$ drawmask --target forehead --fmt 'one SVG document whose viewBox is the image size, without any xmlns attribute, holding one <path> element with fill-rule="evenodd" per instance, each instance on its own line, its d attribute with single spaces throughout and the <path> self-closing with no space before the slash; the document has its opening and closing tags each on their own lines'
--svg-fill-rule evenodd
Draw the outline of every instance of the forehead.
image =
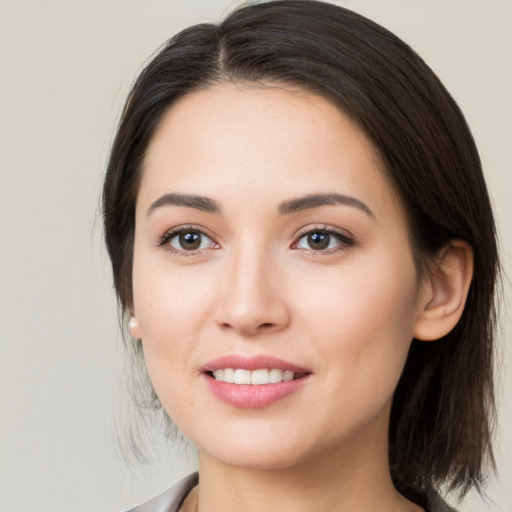
<svg viewBox="0 0 512 512">
<path fill-rule="evenodd" d="M 297 88 L 260 85 L 221 84 L 211 88 L 194 92 L 179 99 L 165 114 L 149 146 L 144 163 L 139 199 L 146 204 L 155 199 L 158 194 L 170 191 L 191 192 L 209 196 L 226 196 L 229 190 L 245 195 L 248 199 L 259 196 L 269 200 L 281 201 L 284 195 L 302 194 L 310 192 L 337 192 L 365 196 L 366 200 L 376 203 L 387 196 L 392 198 L 391 205 L 400 203 L 377 151 L 369 139 L 350 118 L 326 98 Z M 376 208 L 390 206 L 376 204 Z"/>
</svg>

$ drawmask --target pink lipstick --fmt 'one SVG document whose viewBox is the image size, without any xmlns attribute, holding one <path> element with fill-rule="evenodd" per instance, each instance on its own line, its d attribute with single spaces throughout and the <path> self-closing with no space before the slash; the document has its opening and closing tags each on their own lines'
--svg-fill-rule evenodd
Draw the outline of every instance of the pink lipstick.
<svg viewBox="0 0 512 512">
<path fill-rule="evenodd" d="M 204 365 L 201 369 L 208 387 L 213 394 L 222 401 L 239 408 L 260 408 L 268 406 L 301 388 L 309 380 L 310 370 L 271 356 L 262 355 L 251 357 L 245 357 L 238 355 L 228 355 L 214 360 Z"/>
</svg>

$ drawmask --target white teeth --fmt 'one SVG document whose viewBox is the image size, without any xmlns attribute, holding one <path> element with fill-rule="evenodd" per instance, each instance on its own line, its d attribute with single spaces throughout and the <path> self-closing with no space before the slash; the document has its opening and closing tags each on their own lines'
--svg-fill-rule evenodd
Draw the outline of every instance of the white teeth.
<svg viewBox="0 0 512 512">
<path fill-rule="evenodd" d="M 224 369 L 224 381 L 228 383 L 233 383 L 235 382 L 234 377 L 234 369 L 230 368 L 226 368 L 228 369 Z"/>
<path fill-rule="evenodd" d="M 252 372 L 251 377 L 251 384 L 256 385 L 269 384 L 270 380 L 269 375 L 269 371 L 265 369 L 259 369 L 261 370 L 256 370 Z"/>
<path fill-rule="evenodd" d="M 278 369 L 271 369 L 269 373 L 269 379 L 270 383 L 278 383 L 282 382 L 283 378 L 283 374 L 282 370 Z"/>
<path fill-rule="evenodd" d="M 293 380 L 294 376 L 294 372 L 290 371 L 287 371 L 283 372 L 283 381 L 289 381 Z"/>
<path fill-rule="evenodd" d="M 296 376 L 294 372 L 289 370 L 283 372 L 281 369 L 260 369 L 252 371 L 241 369 L 225 368 L 227 369 L 218 369 L 212 372 L 215 379 L 218 381 L 237 384 L 249 384 L 256 385 L 275 384 L 293 380 Z"/>
<path fill-rule="evenodd" d="M 213 374 L 216 380 L 221 381 L 225 381 L 225 370 L 221 369 L 220 369 L 213 371 Z"/>
<path fill-rule="evenodd" d="M 251 373 L 249 370 L 241 369 L 236 369 L 234 373 L 234 383 L 237 384 L 250 384 L 251 382 Z"/>
</svg>

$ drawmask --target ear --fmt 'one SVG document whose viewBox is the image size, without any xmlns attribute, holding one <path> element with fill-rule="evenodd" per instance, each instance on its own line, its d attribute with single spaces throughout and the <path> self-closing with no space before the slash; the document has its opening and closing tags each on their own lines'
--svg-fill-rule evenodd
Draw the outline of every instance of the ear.
<svg viewBox="0 0 512 512">
<path fill-rule="evenodd" d="M 460 240 L 452 240 L 440 251 L 434 260 L 430 274 L 424 278 L 423 291 L 420 299 L 419 308 L 414 327 L 414 338 L 426 341 L 436 340 L 446 335 L 455 327 L 463 312 L 473 274 L 473 252 L 471 247 L 467 242 Z"/>
<path fill-rule="evenodd" d="M 129 325 L 129 329 L 131 336 L 135 339 L 140 339 L 140 331 L 138 322 L 135 316 L 130 317 Z"/>
</svg>

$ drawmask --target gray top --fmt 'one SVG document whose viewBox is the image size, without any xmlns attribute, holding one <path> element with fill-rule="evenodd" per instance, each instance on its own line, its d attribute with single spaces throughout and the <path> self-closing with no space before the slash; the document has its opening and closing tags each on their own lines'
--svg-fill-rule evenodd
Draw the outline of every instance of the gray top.
<svg viewBox="0 0 512 512">
<path fill-rule="evenodd" d="M 193 473 L 185 478 L 163 493 L 156 497 L 144 503 L 129 510 L 128 512 L 177 512 L 190 492 L 198 483 L 199 479 L 197 473 Z M 418 504 L 424 508 L 426 512 L 456 512 L 454 508 L 449 507 L 436 493 L 430 491 Z"/>
<path fill-rule="evenodd" d="M 148 501 L 129 510 L 128 512 L 177 512 L 190 492 L 198 483 L 198 473 L 193 473 L 180 481 L 172 487 L 163 493 L 153 498 Z"/>
</svg>

